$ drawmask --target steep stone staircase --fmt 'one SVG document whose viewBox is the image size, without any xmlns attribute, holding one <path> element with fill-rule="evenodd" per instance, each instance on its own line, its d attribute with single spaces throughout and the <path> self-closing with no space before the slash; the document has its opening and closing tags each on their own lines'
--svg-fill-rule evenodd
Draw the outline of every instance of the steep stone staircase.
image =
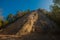
<svg viewBox="0 0 60 40">
<path fill-rule="evenodd" d="M 24 16 L 8 26 L 7 26 L 7 28 L 3 30 L 2 32 L 0 33 L 0 35 L 13 35 L 13 36 L 15 35 L 18 36 L 18 38 L 15 38 L 15 37 L 12 39 L 17 40 L 18 39 L 18 40 L 57 40 L 58 39 L 57 36 L 52 35 L 51 32 L 55 32 L 57 26 L 56 23 L 53 22 L 52 20 L 49 19 L 44 13 L 41 12 L 41 11 L 35 11 L 30 13 L 30 14 L 27 14 L 22 17 Z M 11 36 L 10 37 L 8 36 L 6 39 L 9 39 L 10 38 L 12 40 Z M 5 36 L 4 36 L 5 37 Z M 9 38 L 8 37 L 9 37 Z"/>
</svg>

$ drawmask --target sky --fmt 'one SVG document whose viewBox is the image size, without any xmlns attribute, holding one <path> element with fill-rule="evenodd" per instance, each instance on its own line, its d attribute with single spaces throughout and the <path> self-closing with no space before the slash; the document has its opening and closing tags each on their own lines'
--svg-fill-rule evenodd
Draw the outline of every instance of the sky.
<svg viewBox="0 0 60 40">
<path fill-rule="evenodd" d="M 49 10 L 49 6 L 52 4 L 52 0 L 0 0 L 0 12 L 1 10 L 3 14 L 2 14 L 5 18 L 9 13 L 16 14 L 17 11 L 19 10 L 23 11 L 28 9 L 33 10 L 35 10 L 39 8 L 43 8 L 47 10 Z M 1 14 L 0 13 L 0 15 L 1 15 Z"/>
</svg>

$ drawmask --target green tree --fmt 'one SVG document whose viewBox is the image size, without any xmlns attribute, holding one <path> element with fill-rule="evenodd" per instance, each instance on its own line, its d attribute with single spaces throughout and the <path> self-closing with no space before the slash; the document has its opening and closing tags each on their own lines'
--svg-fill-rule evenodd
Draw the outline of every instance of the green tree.
<svg viewBox="0 0 60 40">
<path fill-rule="evenodd" d="M 1 29 L 3 25 L 3 21 L 1 20 L 0 20 L 0 27 Z"/>
<path fill-rule="evenodd" d="M 9 24 L 9 21 L 7 19 L 4 23 L 4 27 L 5 26 Z"/>
<path fill-rule="evenodd" d="M 9 22 L 10 23 L 14 21 L 15 19 L 13 14 L 9 14 L 7 18 L 7 19 Z"/>
<path fill-rule="evenodd" d="M 60 16 L 59 12 L 60 14 L 60 8 L 56 5 L 52 6 L 52 9 L 51 10 L 53 14 L 55 17 L 55 19 L 58 15 L 59 14 Z"/>
<path fill-rule="evenodd" d="M 22 16 L 22 12 L 21 11 L 17 11 L 16 17 L 18 18 Z"/>
<path fill-rule="evenodd" d="M 56 5 L 60 5 L 60 0 L 53 0 L 54 4 Z"/>
<path fill-rule="evenodd" d="M 27 13 L 30 13 L 30 9 L 29 10 L 28 8 Z"/>
<path fill-rule="evenodd" d="M 58 24 L 60 25 L 60 7 L 57 5 L 55 4 L 60 4 L 57 2 L 60 2 L 60 0 L 53 0 L 54 3 L 52 7 L 51 5 L 51 11 L 52 15 L 51 13 L 51 18 Z"/>
</svg>

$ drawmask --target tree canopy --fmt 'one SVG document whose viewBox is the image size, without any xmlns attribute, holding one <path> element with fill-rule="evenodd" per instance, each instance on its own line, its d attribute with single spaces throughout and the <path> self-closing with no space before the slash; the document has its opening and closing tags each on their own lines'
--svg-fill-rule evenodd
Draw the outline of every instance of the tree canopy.
<svg viewBox="0 0 60 40">
<path fill-rule="evenodd" d="M 53 0 L 54 4 L 59 6 L 60 8 L 60 0 Z"/>
</svg>

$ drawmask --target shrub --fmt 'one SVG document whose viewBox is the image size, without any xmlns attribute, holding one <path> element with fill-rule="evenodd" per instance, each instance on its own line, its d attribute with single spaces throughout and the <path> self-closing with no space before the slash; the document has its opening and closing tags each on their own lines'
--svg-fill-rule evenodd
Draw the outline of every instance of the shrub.
<svg viewBox="0 0 60 40">
<path fill-rule="evenodd" d="M 0 21 L 0 29 L 1 29 L 3 25 L 3 21 L 1 19 Z"/>
</svg>

